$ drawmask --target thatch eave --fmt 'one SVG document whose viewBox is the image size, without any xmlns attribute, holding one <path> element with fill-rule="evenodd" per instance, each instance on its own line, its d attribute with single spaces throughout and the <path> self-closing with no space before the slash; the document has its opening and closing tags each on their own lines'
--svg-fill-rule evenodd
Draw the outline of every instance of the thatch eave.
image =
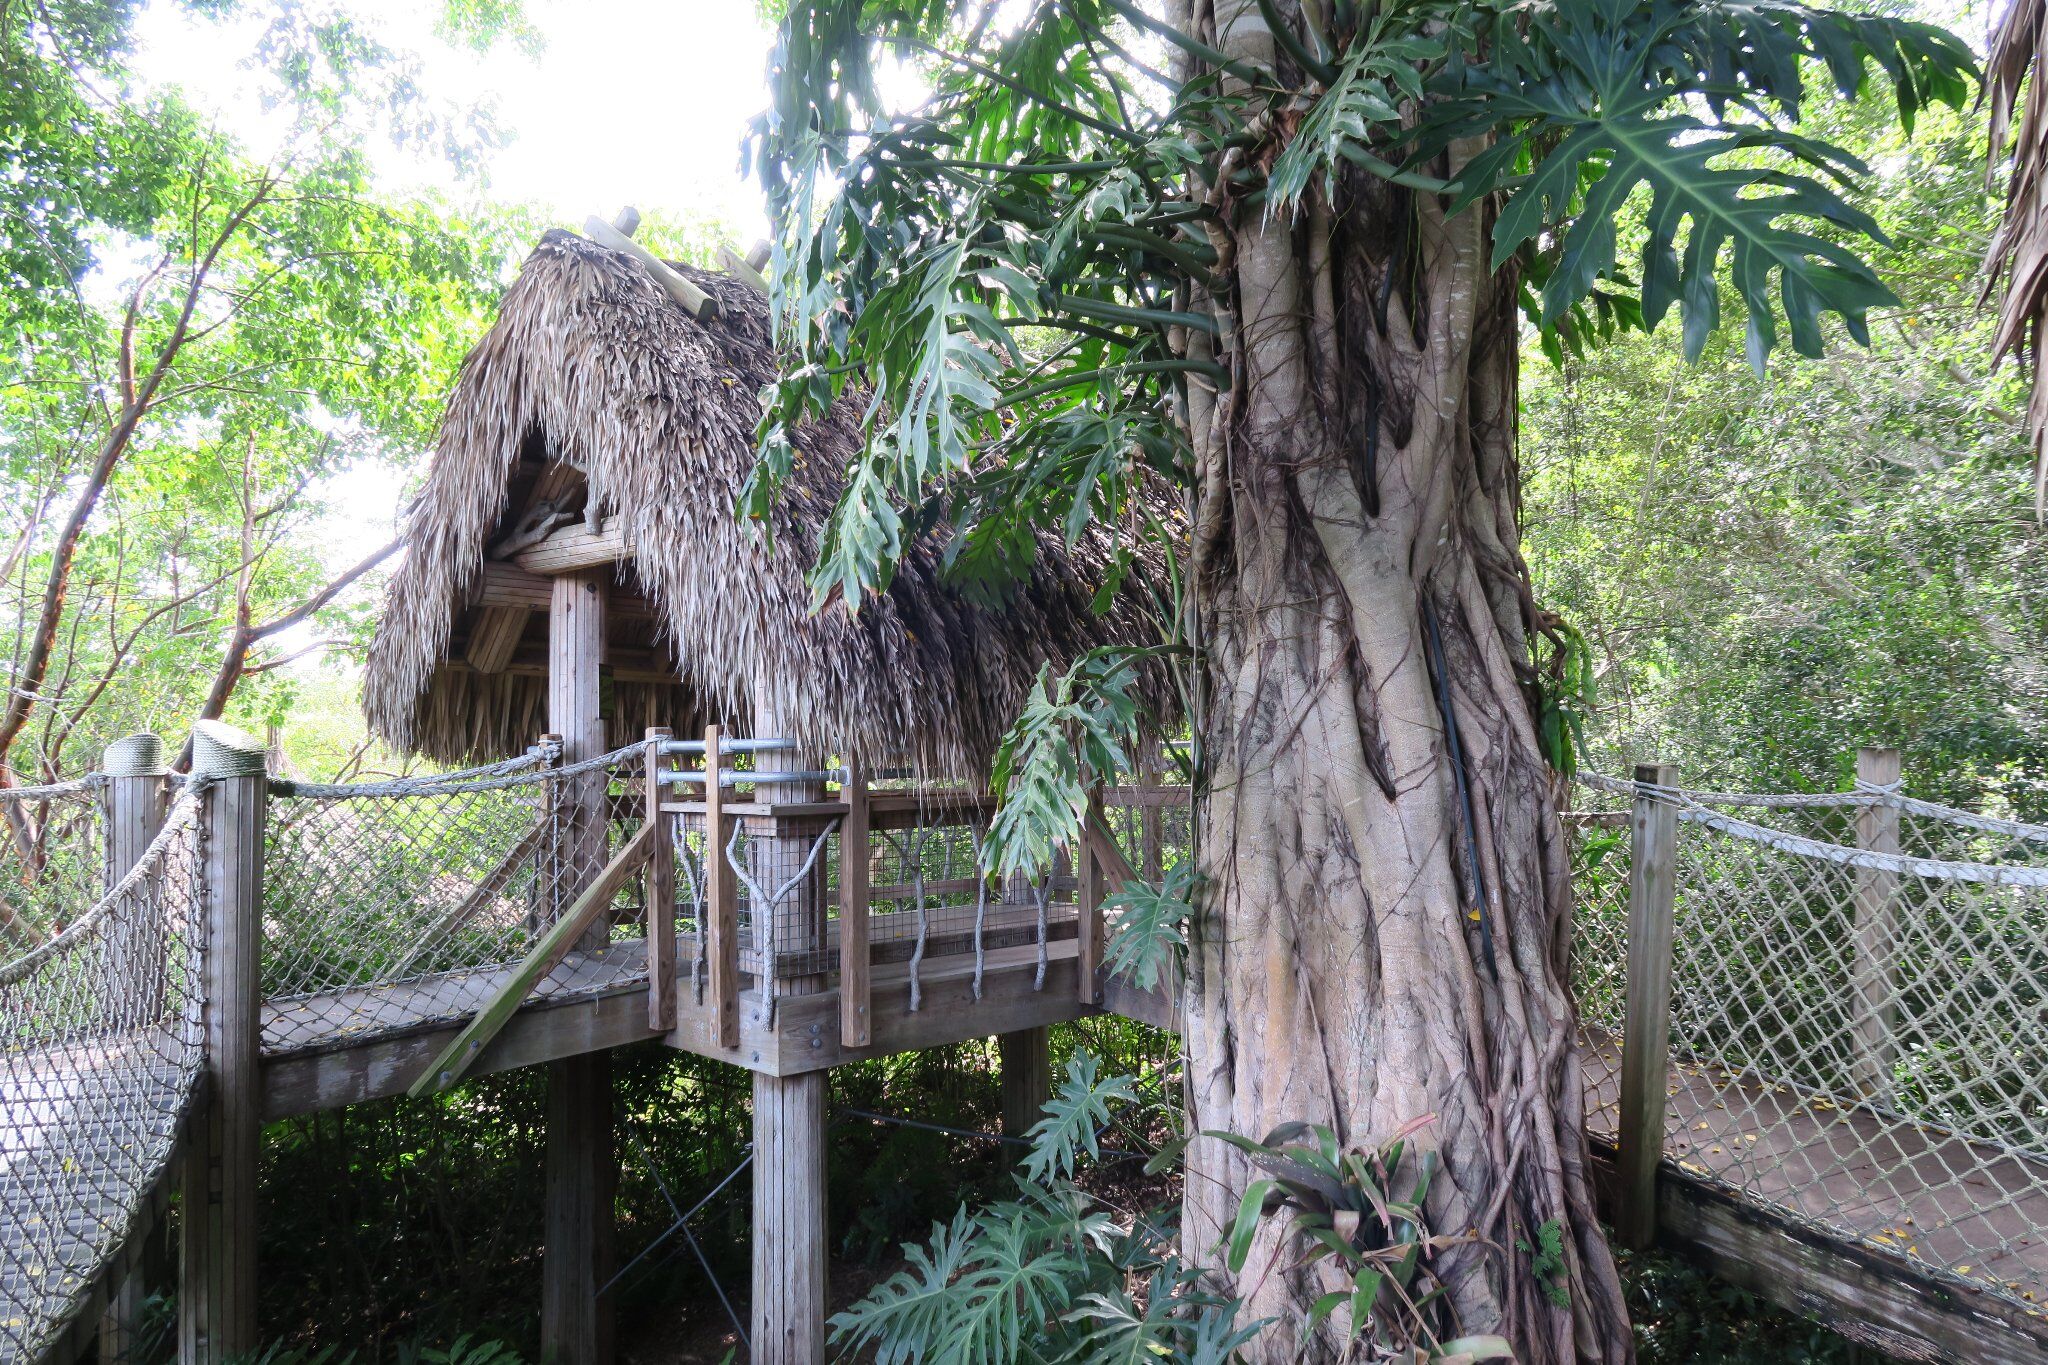
<svg viewBox="0 0 2048 1365">
<path fill-rule="evenodd" d="M 766 529 L 740 523 L 731 510 L 752 463 L 760 392 L 776 373 L 763 300 L 749 285 L 719 274 L 677 266 L 721 305 L 717 322 L 697 322 L 629 259 L 565 232 L 549 232 L 506 293 L 496 322 L 466 358 L 445 411 L 434 461 L 405 528 L 406 556 L 393 578 L 366 672 L 365 708 L 374 732 L 397 747 L 449 762 L 497 756 L 524 746 L 545 728 L 545 681 L 530 668 L 485 672 L 465 667 L 454 646 L 473 625 L 490 549 L 520 512 L 516 492 L 549 460 L 582 472 L 590 510 L 625 524 L 631 551 L 618 569 L 621 586 L 643 595 L 651 610 L 614 628 L 613 642 L 658 662 L 614 670 L 611 736 L 620 743 L 653 722 L 690 728 L 709 718 L 750 729 L 756 702 L 772 707 L 780 728 L 811 747 L 878 765 L 909 763 L 928 776 L 979 777 L 1037 673 L 1099 645 L 1151 643 L 1159 631 L 1148 610 L 1158 577 L 1141 563 L 1104 616 L 1089 605 L 1108 570 L 1108 537 L 1096 535 L 1075 551 L 1046 541 L 1025 587 L 999 611 L 973 605 L 944 581 L 937 538 L 915 541 L 889 590 L 854 613 L 841 602 L 813 614 L 805 575 L 859 434 L 853 398 L 795 436 L 799 468 Z M 1178 710 L 1162 669 L 1147 669 L 1141 687 L 1159 715 Z"/>
</svg>

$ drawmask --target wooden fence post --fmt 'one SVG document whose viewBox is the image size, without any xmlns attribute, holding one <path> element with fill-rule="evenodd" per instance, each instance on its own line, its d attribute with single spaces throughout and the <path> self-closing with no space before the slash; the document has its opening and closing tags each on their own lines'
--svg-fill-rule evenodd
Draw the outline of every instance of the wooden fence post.
<svg viewBox="0 0 2048 1365">
<path fill-rule="evenodd" d="M 1076 851 L 1077 898 L 1077 997 L 1080 1004 L 1093 1005 L 1099 1003 L 1098 973 L 1102 958 L 1104 935 L 1102 908 L 1104 897 L 1105 871 L 1095 853 L 1085 828 Z M 1100 793 L 1091 794 L 1086 818 L 1093 827 L 1102 824 L 1103 812 Z"/>
<path fill-rule="evenodd" d="M 1638 790 L 1631 816 L 1631 857 L 1625 1021 L 1622 1055 L 1617 1159 L 1619 1186 L 1615 1224 L 1618 1241 L 1639 1250 L 1652 1242 L 1657 1226 L 1657 1172 L 1664 1148 L 1673 958 L 1677 808 L 1671 801 L 1651 794 L 1648 789 L 1677 786 L 1677 768 L 1667 764 L 1644 764 L 1634 769 Z"/>
<path fill-rule="evenodd" d="M 644 788 L 645 820 L 656 827 L 644 874 L 649 1028 L 665 1032 L 675 1027 L 677 1015 L 677 987 L 674 816 L 662 810 L 668 794 L 663 778 L 670 760 L 660 751 L 660 742 L 672 738 L 673 731 L 665 727 L 651 727 L 646 730 L 647 750 Z"/>
<path fill-rule="evenodd" d="M 721 728 L 716 724 L 706 726 L 704 744 L 705 847 L 703 856 L 704 908 L 708 984 L 717 1046 L 737 1049 L 740 1036 L 738 1009 L 739 979 L 739 956 L 736 879 L 727 861 L 726 844 L 731 835 L 723 810 Z"/>
<path fill-rule="evenodd" d="M 190 1120 L 183 1169 L 179 1360 L 187 1365 L 214 1365 L 258 1351 L 256 1247 L 261 1095 L 259 1067 L 261 912 L 267 780 L 264 741 L 218 722 L 201 720 L 194 728 L 192 775 L 212 780 L 202 818 L 204 951 L 202 969 L 205 1068 L 202 1097 Z"/>
<path fill-rule="evenodd" d="M 106 890 L 110 892 L 141 859 L 162 826 L 167 804 L 166 774 L 162 742 L 156 735 L 144 732 L 110 743 L 100 763 L 109 780 L 106 813 Z M 136 898 L 145 908 L 126 912 L 108 944 L 109 998 L 139 1000 L 138 1018 L 154 1019 L 162 1008 L 166 969 L 164 927 L 158 897 L 146 893 Z M 130 1269 L 113 1282 L 99 1328 L 99 1358 L 108 1361 L 127 1360 L 135 1349 L 147 1292 L 142 1257 L 123 1258 Z M 154 886 L 146 882 L 136 890 L 154 892 Z"/>
<path fill-rule="evenodd" d="M 871 982 L 869 938 L 870 923 L 869 802 L 864 772 L 859 764 L 849 758 L 841 791 L 848 809 L 839 830 L 839 951 L 840 1027 L 842 1047 L 865 1047 L 871 1043 Z"/>
<path fill-rule="evenodd" d="M 1853 1080 L 1860 1094 L 1881 1101 L 1890 1095 L 1897 1018 L 1895 916 L 1898 874 L 1891 870 L 1858 868 L 1855 875 L 1852 992 L 1854 1047 Z M 1858 848 L 1896 856 L 1900 850 L 1900 811 L 1889 803 L 1874 802 L 1857 807 L 1855 822 Z M 1865 747 L 1859 750 L 1856 777 L 1860 787 L 1890 789 L 1900 781 L 1902 756 L 1897 748 Z"/>
</svg>

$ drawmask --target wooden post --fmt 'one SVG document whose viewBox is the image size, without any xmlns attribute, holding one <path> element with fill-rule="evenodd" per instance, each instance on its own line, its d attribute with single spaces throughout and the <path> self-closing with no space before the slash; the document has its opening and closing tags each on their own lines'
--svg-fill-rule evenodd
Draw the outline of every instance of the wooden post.
<svg viewBox="0 0 2048 1365">
<path fill-rule="evenodd" d="M 114 742 L 103 752 L 102 769 L 110 779 L 106 809 L 106 862 L 104 890 L 110 891 L 140 860 L 161 827 L 167 807 L 166 766 L 161 739 L 145 732 Z M 108 1001 L 134 1002 L 131 1023 L 154 1018 L 163 998 L 165 944 L 155 906 L 154 886 L 145 883 L 130 902 L 138 908 L 123 911 L 107 945 Z"/>
<path fill-rule="evenodd" d="M 1094 855 L 1088 839 L 1084 837 L 1077 851 L 1077 998 L 1081 1004 L 1093 1005 L 1099 1002 L 1098 974 L 1102 958 L 1104 929 L 1102 913 L 1105 876 L 1100 860 Z M 1088 819 L 1099 822 L 1103 814 L 1098 794 L 1090 797 Z"/>
<path fill-rule="evenodd" d="M 605 645 L 605 621 L 610 569 L 565 573 L 553 578 L 549 638 L 548 715 L 550 730 L 561 735 L 563 763 L 573 764 L 605 753 L 605 729 L 600 708 L 600 683 Z M 608 811 L 605 774 L 589 773 L 559 782 L 559 845 L 555 852 L 566 877 L 561 896 L 567 901 L 607 863 Z M 586 950 L 602 949 L 609 940 L 609 920 L 600 920 L 580 945 Z"/>
<path fill-rule="evenodd" d="M 824 1359 L 827 1309 L 826 1250 L 827 1227 L 826 1118 L 829 1072 L 819 1071 L 785 1077 L 753 1074 L 754 1131 L 751 1361 L 756 1365 L 819 1365 Z M 791 889 L 795 903 L 768 935 L 771 956 L 761 964 L 763 974 L 774 972 L 774 954 L 789 950 L 807 953 L 824 945 L 825 908 L 814 877 Z M 755 880 L 764 895 L 771 895 L 798 869 L 809 850 L 811 836 L 786 831 L 777 817 L 771 827 L 752 843 Z M 821 793 L 815 782 L 759 783 L 755 800 L 765 804 L 815 801 Z M 788 733 L 767 686 L 756 686 L 753 710 L 755 736 L 769 738 Z M 761 769 L 805 770 L 818 768 L 822 756 L 799 749 L 760 755 Z M 824 989 L 823 974 L 807 971 L 774 981 L 778 996 L 803 996 Z M 753 916 L 777 915 L 782 906 L 756 903 Z M 812 1046 L 822 1046 L 825 1040 L 812 1033 Z"/>
<path fill-rule="evenodd" d="M 1615 1226 L 1620 1243 L 1635 1250 L 1649 1246 L 1656 1232 L 1657 1170 L 1663 1154 L 1667 1095 L 1675 898 L 1676 808 L 1670 801 L 1638 791 L 1631 816 L 1631 869 L 1624 1038 L 1622 1050 L 1617 1170 L 1619 1185 Z M 1639 787 L 1673 787 L 1677 781 L 1677 768 L 1667 764 L 1638 765 L 1634 774 Z"/>
<path fill-rule="evenodd" d="M 609 1276 L 612 1235 L 612 1190 L 617 1173 L 612 1138 L 611 1070 L 608 1056 L 597 1053 L 549 1063 L 546 1129 L 541 1354 L 556 1365 L 603 1365 L 611 1348 L 610 1313 L 595 1291 Z M 564 763 L 575 763 L 604 753 L 605 730 L 600 708 L 600 679 L 605 647 L 605 613 L 611 573 L 610 566 L 560 574 L 553 579 L 549 629 L 548 724 L 562 739 Z M 607 864 L 608 822 L 605 775 L 598 771 L 558 783 L 560 845 L 555 852 L 569 879 L 563 890 L 573 896 Z M 579 943 L 586 952 L 604 948 L 610 937 L 610 916 L 600 914 Z"/>
<path fill-rule="evenodd" d="M 1001 1131 L 1006 1137 L 1023 1138 L 1039 1120 L 1051 1091 L 1051 1077 L 1047 1028 L 1041 1026 L 997 1035 L 1001 1094 Z"/>
<path fill-rule="evenodd" d="M 1895 905 L 1899 874 L 1891 870 L 1858 868 L 1855 874 L 1855 911 L 1852 983 L 1854 1050 L 1853 1080 L 1861 1095 L 1881 1102 L 1890 1096 L 1898 1002 L 1894 964 L 1897 959 Z M 1857 846 L 1868 851 L 1896 855 L 1900 850 L 1900 812 L 1894 804 L 1874 802 L 1856 808 Z M 1891 789 L 1901 780 L 1903 758 L 1897 748 L 1865 747 L 1858 752 L 1856 781 L 1865 788 Z"/>
<path fill-rule="evenodd" d="M 261 1122 L 259 969 L 265 813 L 268 792 L 263 741 L 218 722 L 201 720 L 194 728 L 192 774 L 214 781 L 205 795 L 202 905 L 206 946 L 202 965 L 205 1066 L 202 1097 L 190 1120 L 181 1175 L 180 1360 L 188 1365 L 214 1365 L 258 1351 L 256 1248 L 258 1158 Z"/>
<path fill-rule="evenodd" d="M 552 1365 L 600 1365 L 612 1357 L 611 1304 L 597 1292 L 612 1274 L 613 1208 L 617 1166 L 613 1149 L 611 1058 L 603 1051 L 549 1063 L 546 1121 L 545 1188 L 541 1358 Z"/>
<path fill-rule="evenodd" d="M 1157 740 L 1147 744 L 1138 777 L 1139 795 L 1138 815 L 1140 827 L 1140 867 L 1147 882 L 1156 886 L 1163 880 L 1163 812 L 1157 801 L 1157 791 L 1164 783 Z"/>
<path fill-rule="evenodd" d="M 167 802 L 163 748 L 158 736 L 145 732 L 114 742 L 104 751 L 101 767 L 108 776 L 106 889 L 110 891 L 138 863 L 161 828 Z M 161 921 L 153 885 L 145 880 L 130 900 L 141 909 L 125 911 L 108 944 L 109 1001 L 136 1000 L 135 1019 L 154 1020 L 162 1009 L 166 966 Z M 142 1257 L 116 1258 L 129 1269 L 113 1282 L 99 1328 L 99 1353 L 101 1361 L 126 1361 L 135 1350 L 147 1293 Z"/>
<path fill-rule="evenodd" d="M 819 1071 L 781 1078 L 755 1073 L 753 1091 L 753 1207 L 751 1365 L 820 1365 L 826 1359 L 826 1111 L 829 1072 Z"/>
<path fill-rule="evenodd" d="M 865 777 L 859 765 L 849 759 L 842 794 L 848 808 L 839 832 L 839 974 L 841 1046 L 864 1047 L 871 1043 L 871 966 L 869 954 L 870 909 L 869 806 Z"/>
<path fill-rule="evenodd" d="M 661 809 L 668 794 L 662 778 L 669 762 L 659 749 L 659 743 L 672 737 L 672 731 L 664 727 L 649 727 L 645 733 L 648 744 L 644 784 L 645 820 L 656 827 L 644 876 L 646 915 L 649 1027 L 662 1032 L 676 1027 L 677 990 L 674 817 Z"/>
<path fill-rule="evenodd" d="M 715 1020 L 718 1046 L 735 1049 L 739 1044 L 739 973 L 736 881 L 726 857 L 726 845 L 732 834 L 723 812 L 723 791 L 718 776 L 722 766 L 721 728 L 714 724 L 706 727 L 704 746 L 705 780 L 704 784 L 705 826 L 704 879 L 707 989 Z"/>
</svg>

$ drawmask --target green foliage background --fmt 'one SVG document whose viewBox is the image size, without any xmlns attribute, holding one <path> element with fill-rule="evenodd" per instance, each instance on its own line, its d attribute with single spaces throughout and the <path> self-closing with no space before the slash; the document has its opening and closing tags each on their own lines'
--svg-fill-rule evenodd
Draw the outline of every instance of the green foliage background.
<svg viewBox="0 0 2048 1365">
<path fill-rule="evenodd" d="M 1985 188 L 1982 125 L 1946 111 L 1929 112 L 1910 143 L 1872 112 L 1831 105 L 1815 111 L 1810 132 L 1842 141 L 1874 166 L 1870 207 L 1891 239 L 1875 263 L 1904 306 L 1873 311 L 1870 348 L 1832 347 L 1824 360 L 1775 363 L 1761 379 L 1750 372 L 1737 336 L 1716 335 L 1696 366 L 1684 363 L 1676 335 L 1633 335 L 1558 366 L 1532 356 L 1524 372 L 1525 549 L 1543 602 L 1583 631 L 1597 658 L 1596 704 L 1588 728 L 1595 766 L 1611 773 L 1652 757 L 1680 762 L 1688 782 L 1777 790 L 1845 786 L 1859 743 L 1903 746 L 1908 789 L 1933 799 L 2041 814 L 2048 799 L 2048 537 L 2033 516 L 2023 430 L 2024 376 L 1988 368 L 1989 317 L 1976 305 L 1982 253 L 1996 214 Z"/>
</svg>

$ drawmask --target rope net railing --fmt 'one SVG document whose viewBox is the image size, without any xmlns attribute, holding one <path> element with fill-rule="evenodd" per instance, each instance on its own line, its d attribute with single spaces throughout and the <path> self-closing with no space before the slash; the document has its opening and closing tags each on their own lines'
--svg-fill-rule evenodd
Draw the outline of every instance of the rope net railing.
<svg viewBox="0 0 2048 1365">
<path fill-rule="evenodd" d="M 505 763 L 458 773 L 345 785 L 274 783 L 267 816 L 261 973 L 266 1054 L 343 1045 L 371 1036 L 463 1018 L 492 997 L 506 975 L 636 831 L 643 816 L 634 783 L 641 750 L 636 747 L 565 767 L 540 748 Z M 606 918 L 536 988 L 537 995 L 570 997 L 645 979 L 644 906 L 638 881 L 621 890 Z"/>
<path fill-rule="evenodd" d="M 708 972 L 709 835 L 700 744 L 662 739 L 564 767 L 547 748 L 484 769 L 350 784 L 274 782 L 267 815 L 262 953 L 263 1047 L 269 1055 L 353 1045 L 380 1035 L 461 1020 L 491 1001 L 536 943 L 645 821 L 649 757 L 662 764 L 663 809 L 671 827 L 678 967 L 694 1002 L 702 1003 Z M 907 973 L 913 1010 L 929 963 L 971 954 L 977 991 L 988 953 L 1035 947 L 1041 979 L 1054 943 L 1077 936 L 1079 880 L 1066 860 L 1042 878 L 986 876 L 982 862 L 993 804 L 982 792 L 919 787 L 900 777 L 866 789 L 878 812 L 858 853 L 867 871 L 870 961 Z M 838 971 L 845 790 L 841 769 L 805 767 L 771 739 L 745 741 L 721 759 L 722 809 L 716 851 L 734 876 L 741 981 L 771 1016 L 776 993 Z M 644 868 L 625 880 L 600 924 L 533 989 L 536 998 L 608 991 L 646 979 L 646 877 Z M 1104 792 L 1106 820 L 1135 870 L 1154 880 L 1188 853 L 1193 829 L 1186 789 L 1133 781 Z"/>
<path fill-rule="evenodd" d="M 0 954 L 16 954 L 46 940 L 97 899 L 105 884 L 106 862 L 104 805 L 105 781 L 95 776 L 75 781 L 31 787 L 0 788 Z"/>
<path fill-rule="evenodd" d="M 1838 1237 L 1880 1250 L 2038 1312 L 2048 1297 L 2048 915 L 2048 867 L 1927 857 L 1925 849 L 2035 846 L 2027 832 L 1906 804 L 1896 793 L 1853 793 L 1840 803 L 1667 790 L 1646 793 L 1678 815 L 1665 1155 L 1688 1174 Z M 1629 884 L 1627 831 L 1583 821 L 1575 836 L 1578 906 L 1574 976 L 1593 1074 L 1618 1069 L 1625 993 Z M 1618 1131 L 1612 1082 L 1591 1087 L 1588 1126 L 1597 1137 Z M 1818 838 L 1832 827 L 1807 817 L 1814 811 L 1864 816 L 1845 842 Z M 1909 821 L 1955 823 L 1956 835 L 1912 836 Z"/>
<path fill-rule="evenodd" d="M 134 867 L 116 883 L 64 906 L 65 929 L 0 967 L 0 1359 L 36 1359 L 58 1338 L 130 1231 L 166 1166 L 202 1065 L 200 961 L 200 793 L 189 787 L 174 800 L 159 832 Z"/>
</svg>

